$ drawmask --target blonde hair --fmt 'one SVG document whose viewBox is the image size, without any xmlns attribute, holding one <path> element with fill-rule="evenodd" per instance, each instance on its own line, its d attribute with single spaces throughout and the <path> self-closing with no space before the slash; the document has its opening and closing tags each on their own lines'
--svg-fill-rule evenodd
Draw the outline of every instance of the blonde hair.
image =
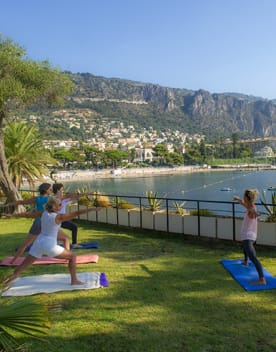
<svg viewBox="0 0 276 352">
<path fill-rule="evenodd" d="M 53 206 L 60 204 L 61 201 L 59 197 L 57 196 L 50 196 L 45 206 L 45 209 L 50 212 L 53 210 Z"/>
<path fill-rule="evenodd" d="M 256 189 L 246 189 L 244 193 L 244 196 L 252 203 L 254 203 L 256 200 L 259 194 L 259 191 Z"/>
</svg>

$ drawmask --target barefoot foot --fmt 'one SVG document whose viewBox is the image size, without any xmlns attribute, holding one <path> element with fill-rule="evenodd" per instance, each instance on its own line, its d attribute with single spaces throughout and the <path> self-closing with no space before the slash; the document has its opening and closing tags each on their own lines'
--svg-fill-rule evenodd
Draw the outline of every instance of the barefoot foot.
<svg viewBox="0 0 276 352">
<path fill-rule="evenodd" d="M 262 278 L 257 281 L 251 282 L 251 284 L 256 285 L 266 285 L 266 281 L 265 278 Z"/>
<path fill-rule="evenodd" d="M 72 249 L 76 249 L 83 248 L 83 246 L 79 244 L 72 244 Z"/>
<path fill-rule="evenodd" d="M 83 285 L 86 283 L 79 280 L 73 280 L 75 281 L 71 281 L 71 285 Z"/>
<path fill-rule="evenodd" d="M 17 277 L 13 274 L 12 274 L 7 277 L 6 278 L 3 282 L 3 287 L 2 285 L 3 291 L 4 291 L 8 290 L 11 286 L 13 282 Z"/>
</svg>

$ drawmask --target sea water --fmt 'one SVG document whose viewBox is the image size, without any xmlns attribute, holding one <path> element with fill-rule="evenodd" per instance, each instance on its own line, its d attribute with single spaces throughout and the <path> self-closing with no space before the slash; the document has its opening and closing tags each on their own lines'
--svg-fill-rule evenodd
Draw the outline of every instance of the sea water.
<svg viewBox="0 0 276 352">
<path fill-rule="evenodd" d="M 147 204 L 146 193 L 148 191 L 156 192 L 158 197 L 170 199 L 168 204 L 170 209 L 175 207 L 174 202 L 181 204 L 185 202 L 184 208 L 189 209 L 198 209 L 198 207 L 210 210 L 216 214 L 225 215 L 231 215 L 233 211 L 232 205 L 234 194 L 242 197 L 245 189 L 250 188 L 254 188 L 258 189 L 260 195 L 256 203 L 260 203 L 261 199 L 266 199 L 266 203 L 271 203 L 271 194 L 270 187 L 276 186 L 276 170 L 238 171 L 210 171 L 164 175 L 153 175 L 145 177 L 137 177 L 123 178 L 119 176 L 112 178 L 94 179 L 83 181 L 66 182 L 65 188 L 71 192 L 78 190 L 103 193 L 112 197 L 119 196 L 132 203 L 139 204 L 139 199 L 127 198 L 127 196 L 143 197 L 142 202 L 143 206 Z M 244 214 L 244 208 L 237 204 L 236 209 L 239 215 Z M 266 210 L 260 204 L 258 208 L 261 212 Z M 162 207 L 164 208 L 166 203 L 164 201 Z M 262 196 L 265 191 L 265 198 Z"/>
<path fill-rule="evenodd" d="M 276 185 L 276 170 L 262 170 L 258 171 L 209 171 L 178 174 L 162 175 L 153 175 L 145 177 L 139 177 L 121 178 L 120 176 L 112 178 L 94 179 L 82 181 L 66 182 L 66 188 L 72 191 L 79 189 L 87 189 L 90 191 L 101 192 L 107 194 L 126 196 L 145 196 L 147 191 L 157 192 L 158 196 L 170 198 L 182 198 L 206 200 L 229 201 L 233 200 L 233 195 L 238 195 L 242 197 L 244 190 L 248 188 L 257 188 L 261 194 L 264 190 L 270 196 L 268 188 Z"/>
</svg>

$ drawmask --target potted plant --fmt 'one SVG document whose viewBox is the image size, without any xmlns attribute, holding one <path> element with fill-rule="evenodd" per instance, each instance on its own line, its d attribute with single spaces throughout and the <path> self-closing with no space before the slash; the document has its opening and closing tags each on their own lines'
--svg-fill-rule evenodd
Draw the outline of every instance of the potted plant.
<svg viewBox="0 0 276 352">
<path fill-rule="evenodd" d="M 148 209 L 153 212 L 154 212 L 160 209 L 163 202 L 163 200 L 158 198 L 158 196 L 157 192 L 149 191 L 148 192 L 147 190 L 146 195 L 148 202 Z"/>
<path fill-rule="evenodd" d="M 201 209 L 197 210 L 197 209 L 193 210 L 190 212 L 190 216 L 184 216 L 184 233 L 190 234 L 193 235 L 197 235 L 200 231 L 200 235 L 208 237 L 213 237 L 214 239 L 217 235 L 216 230 L 216 217 L 215 217 L 213 212 L 207 209 Z"/>
<path fill-rule="evenodd" d="M 188 215 L 189 213 L 184 207 L 184 206 L 186 203 L 186 201 L 184 201 L 180 203 L 176 201 L 173 201 L 173 204 L 175 208 L 176 213 L 182 216 L 184 215 Z"/>
<path fill-rule="evenodd" d="M 160 199 L 157 192 L 149 191 L 146 192 L 146 197 L 148 202 L 148 206 L 144 209 L 149 211 L 142 212 L 142 227 L 148 229 L 152 229 L 161 230 L 165 231 L 167 229 L 164 227 L 165 221 L 164 216 L 166 216 L 167 215 L 163 212 L 161 216 L 159 214 L 155 214 L 160 211 L 163 201 L 163 199 Z"/>
<path fill-rule="evenodd" d="M 125 200 L 118 197 L 117 197 L 112 200 L 112 206 L 117 209 L 117 213 L 118 215 L 117 220 L 118 218 L 118 225 L 129 226 L 130 220 L 130 215 L 129 217 L 130 210 L 138 209 L 137 208 L 137 206 Z"/>
<path fill-rule="evenodd" d="M 265 221 L 259 221 L 258 229 L 259 235 L 257 241 L 258 244 L 271 245 L 276 245 L 276 192 L 272 192 L 271 195 L 271 204 L 267 201 L 266 196 L 266 192 L 267 191 L 263 190 L 261 198 L 261 203 L 265 209 L 265 213 L 264 213 L 266 216 Z"/>
<path fill-rule="evenodd" d="M 266 211 L 267 218 L 266 219 L 267 222 L 276 222 L 276 192 L 271 192 L 271 204 L 273 205 L 268 205 L 269 202 L 267 201 L 266 196 L 266 192 L 267 191 L 263 190 L 261 198 L 261 203 L 264 207 Z"/>
</svg>

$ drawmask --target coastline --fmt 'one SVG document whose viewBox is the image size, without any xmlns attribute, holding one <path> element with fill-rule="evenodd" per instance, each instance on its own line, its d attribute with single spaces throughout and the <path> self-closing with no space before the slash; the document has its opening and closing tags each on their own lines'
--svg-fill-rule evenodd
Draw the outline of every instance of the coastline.
<svg viewBox="0 0 276 352">
<path fill-rule="evenodd" d="M 93 170 L 81 170 L 63 171 L 59 171 L 52 176 L 52 180 L 65 182 L 81 181 L 85 181 L 93 179 L 120 178 L 128 178 L 132 177 L 137 178 L 149 177 L 154 175 L 156 176 L 180 173 L 187 173 L 211 170 L 209 169 L 197 166 L 184 166 L 182 167 L 177 167 L 173 168 L 167 167 L 162 167 L 138 168 L 128 169 L 130 168 L 120 169 L 113 169 L 115 170 L 106 169 L 97 171 Z M 51 180 L 50 176 L 47 178 Z"/>
<path fill-rule="evenodd" d="M 56 172 L 52 177 L 52 178 L 46 176 L 45 181 L 53 182 L 60 182 L 64 183 L 67 182 L 82 181 L 86 181 L 94 179 L 121 178 L 142 178 L 146 177 L 179 174 L 184 174 L 196 172 L 240 171 L 249 170 L 276 170 L 276 169 L 271 167 L 271 165 L 262 165 L 253 164 L 249 165 L 225 165 L 221 167 L 212 168 L 206 165 L 202 166 L 191 166 L 169 167 L 160 167 L 138 168 L 132 168 L 112 169 L 114 170 L 107 169 L 95 171 L 96 170 L 83 170 L 61 171 Z"/>
</svg>

